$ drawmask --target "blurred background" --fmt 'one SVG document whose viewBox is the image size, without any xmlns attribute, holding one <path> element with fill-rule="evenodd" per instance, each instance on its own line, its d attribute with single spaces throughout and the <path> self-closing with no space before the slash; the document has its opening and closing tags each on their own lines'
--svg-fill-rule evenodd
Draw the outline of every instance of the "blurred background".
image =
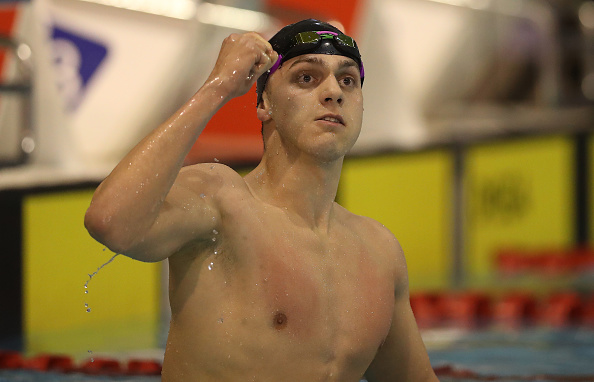
<svg viewBox="0 0 594 382">
<path fill-rule="evenodd" d="M 119 256 L 95 274 L 114 255 L 90 238 L 83 227 L 83 217 L 94 189 L 131 147 L 188 99 L 207 78 L 223 39 L 230 33 L 255 30 L 268 37 L 285 24 L 310 17 L 340 22 L 360 46 L 366 70 L 364 123 L 361 138 L 345 161 L 337 201 L 355 213 L 370 216 L 384 223 L 399 238 L 407 257 L 411 290 L 415 310 L 421 326 L 436 324 L 435 310 L 426 302 L 439 295 L 467 296 L 448 319 L 467 323 L 481 318 L 480 301 L 501 301 L 516 292 L 540 302 L 562 293 L 574 296 L 550 324 L 570 324 L 587 319 L 594 328 L 594 251 L 594 188 L 594 0 L 225 0 L 35 0 L 0 2 L 0 345 L 32 354 L 48 352 L 85 356 L 89 350 L 113 352 L 163 347 L 168 323 L 167 276 L 164 264 L 144 264 Z M 187 164 L 220 161 L 244 173 L 257 165 L 262 149 L 255 90 L 227 104 L 213 119 L 186 160 Z M 515 300 L 520 313 L 500 307 L 492 311 L 504 318 L 526 319 L 523 302 Z M 590 309 L 592 317 L 576 314 Z M 590 308 L 580 302 L 590 298 Z"/>
</svg>

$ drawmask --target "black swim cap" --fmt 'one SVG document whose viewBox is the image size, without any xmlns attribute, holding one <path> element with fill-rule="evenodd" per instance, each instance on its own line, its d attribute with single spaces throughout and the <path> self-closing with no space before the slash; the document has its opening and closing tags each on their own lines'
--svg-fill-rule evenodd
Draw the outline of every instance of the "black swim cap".
<svg viewBox="0 0 594 382">
<path fill-rule="evenodd" d="M 337 28 L 327 23 L 314 19 L 307 19 L 293 24 L 287 25 L 274 35 L 269 41 L 275 51 L 282 56 L 283 62 L 300 55 L 309 54 L 323 54 L 340 55 L 351 58 L 358 64 L 361 70 L 363 66 L 361 56 L 357 48 L 353 49 L 342 49 L 335 44 L 333 40 L 324 41 L 313 48 L 308 50 L 300 50 L 292 49 L 295 44 L 295 36 L 303 32 L 315 32 L 326 31 L 344 35 L 344 33 Z M 257 106 L 262 100 L 262 95 L 269 75 L 269 71 L 260 76 L 257 82 Z M 363 76 L 361 79 L 361 86 L 363 83 Z"/>
</svg>

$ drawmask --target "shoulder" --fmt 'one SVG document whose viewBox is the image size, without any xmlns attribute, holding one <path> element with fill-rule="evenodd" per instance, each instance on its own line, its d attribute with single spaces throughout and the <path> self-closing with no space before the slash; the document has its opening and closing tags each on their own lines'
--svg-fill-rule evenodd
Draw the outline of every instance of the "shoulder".
<svg viewBox="0 0 594 382">
<path fill-rule="evenodd" d="M 391 231 L 383 224 L 369 217 L 354 214 L 341 207 L 341 217 L 350 230 L 356 233 L 370 250 L 373 251 L 375 257 L 382 267 L 392 272 L 395 280 L 397 289 L 408 288 L 408 274 L 404 252 L 402 247 L 399 241 Z"/>
<path fill-rule="evenodd" d="M 176 179 L 174 184 L 175 186 L 197 191 L 202 197 L 206 196 L 210 196 L 214 198 L 223 198 L 229 195 L 230 190 L 234 190 L 237 192 L 248 191 L 246 184 L 241 175 L 231 168 L 226 165 L 218 163 L 203 163 L 184 167 L 181 170 Z"/>
<path fill-rule="evenodd" d="M 222 212 L 231 209 L 235 205 L 237 200 L 244 200 L 251 195 L 250 191 L 241 175 L 231 168 L 223 164 L 217 163 L 204 163 L 184 167 L 180 171 L 168 196 L 176 199 L 180 199 L 184 203 L 189 203 L 199 208 L 205 204 Z"/>
<path fill-rule="evenodd" d="M 176 184 L 187 186 L 190 186 L 200 184 L 211 184 L 216 187 L 217 186 L 232 185 L 235 183 L 243 181 L 242 180 L 241 176 L 234 170 L 226 165 L 218 163 L 202 163 L 183 167 L 177 177 Z"/>
<path fill-rule="evenodd" d="M 358 234 L 361 238 L 369 239 L 368 241 L 372 242 L 395 255 L 402 255 L 402 248 L 399 242 L 395 236 L 386 226 L 372 218 L 355 214 L 340 206 L 339 205 L 340 217 L 346 226 L 347 224 L 348 229 L 352 230 Z"/>
</svg>

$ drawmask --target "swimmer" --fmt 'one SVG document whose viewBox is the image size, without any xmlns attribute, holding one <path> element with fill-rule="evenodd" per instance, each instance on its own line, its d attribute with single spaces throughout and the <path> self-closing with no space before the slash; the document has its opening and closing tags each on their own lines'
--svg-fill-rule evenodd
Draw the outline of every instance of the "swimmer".
<svg viewBox="0 0 594 382">
<path fill-rule="evenodd" d="M 256 33 L 232 34 L 224 40 L 210 77 L 188 102 L 141 141 L 97 188 L 84 220 L 91 235 L 113 251 L 141 261 L 154 262 L 169 259 L 171 319 L 161 378 L 167 382 L 202 381 L 258 381 L 285 382 L 322 381 L 357 382 L 364 376 L 370 381 L 437 381 L 409 304 L 407 270 L 403 252 L 396 238 L 379 222 L 352 214 L 335 202 L 343 160 L 358 138 L 362 123 L 364 66 L 355 41 L 330 24 L 309 19 L 284 27 L 268 42 Z M 244 94 L 258 81 L 257 116 L 261 122 L 265 149 L 260 164 L 244 177 L 220 163 L 183 166 L 183 161 L 211 117 L 228 101 Z"/>
</svg>

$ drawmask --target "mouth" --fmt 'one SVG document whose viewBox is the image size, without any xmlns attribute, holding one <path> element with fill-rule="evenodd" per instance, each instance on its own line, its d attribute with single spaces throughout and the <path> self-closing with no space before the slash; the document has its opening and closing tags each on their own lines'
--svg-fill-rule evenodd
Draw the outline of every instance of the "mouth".
<svg viewBox="0 0 594 382">
<path fill-rule="evenodd" d="M 325 121 L 338 124 L 345 125 L 343 118 L 340 115 L 328 114 L 316 119 L 320 121 Z"/>
</svg>

